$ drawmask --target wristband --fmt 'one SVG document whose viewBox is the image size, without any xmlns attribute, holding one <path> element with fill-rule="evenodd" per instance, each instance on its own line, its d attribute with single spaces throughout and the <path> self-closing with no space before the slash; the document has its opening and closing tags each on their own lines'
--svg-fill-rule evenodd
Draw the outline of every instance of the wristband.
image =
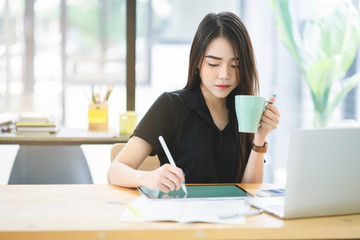
<svg viewBox="0 0 360 240">
<path fill-rule="evenodd" d="M 252 150 L 258 153 L 265 153 L 267 152 L 268 142 L 267 144 L 266 140 L 263 146 L 258 146 L 253 143 L 252 146 Z"/>
</svg>

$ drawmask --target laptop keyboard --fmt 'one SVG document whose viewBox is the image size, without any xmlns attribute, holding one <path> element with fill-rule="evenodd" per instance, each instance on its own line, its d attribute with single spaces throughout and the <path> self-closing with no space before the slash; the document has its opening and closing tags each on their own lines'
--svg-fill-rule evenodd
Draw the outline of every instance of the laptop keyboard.
<svg viewBox="0 0 360 240">
<path fill-rule="evenodd" d="M 284 205 L 271 205 L 267 206 L 269 209 L 272 209 L 279 212 L 283 212 L 284 210 Z"/>
</svg>

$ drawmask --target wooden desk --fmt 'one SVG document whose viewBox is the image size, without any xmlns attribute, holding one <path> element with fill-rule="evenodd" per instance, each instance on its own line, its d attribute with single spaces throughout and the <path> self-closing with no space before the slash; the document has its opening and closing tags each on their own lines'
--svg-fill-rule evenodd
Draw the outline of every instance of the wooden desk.
<svg viewBox="0 0 360 240">
<path fill-rule="evenodd" d="M 186 239 L 335 239 L 360 238 L 360 215 L 352 215 L 289 220 L 283 220 L 264 213 L 254 216 L 247 216 L 245 224 L 235 225 L 200 223 L 183 224 L 171 222 L 158 222 L 128 223 L 120 222 L 119 218 L 127 203 L 139 196 L 138 190 L 115 187 L 111 185 L 2 185 L 0 189 L 0 239 L 20 239 L 33 240 L 50 239 L 54 240 L 61 239 L 122 239 L 126 240 L 131 239 L 181 240 Z M 241 186 L 253 193 L 257 188 L 270 186 L 255 184 L 245 184 Z"/>
<path fill-rule="evenodd" d="M 89 131 L 86 129 L 71 129 L 62 127 L 58 133 L 54 134 L 41 134 L 31 133 L 27 134 L 5 133 L 0 134 L 0 144 L 19 144 L 20 148 L 15 159 L 9 180 L 9 184 L 89 184 L 93 183 L 89 168 L 87 162 L 80 145 L 85 144 L 112 144 L 122 142 L 127 142 L 130 136 L 121 136 L 112 131 Z"/>
</svg>

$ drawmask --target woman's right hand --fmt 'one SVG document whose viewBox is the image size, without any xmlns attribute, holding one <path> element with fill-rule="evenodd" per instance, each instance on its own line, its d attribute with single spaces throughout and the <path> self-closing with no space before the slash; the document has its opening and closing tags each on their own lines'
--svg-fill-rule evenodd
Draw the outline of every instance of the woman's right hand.
<svg viewBox="0 0 360 240">
<path fill-rule="evenodd" d="M 180 189 L 182 184 L 184 181 L 184 175 L 182 169 L 169 164 L 165 164 L 158 168 L 152 171 L 147 171 L 137 170 L 144 160 L 153 150 L 151 145 L 147 142 L 139 137 L 134 136 L 129 139 L 128 142 L 112 163 L 108 172 L 108 182 L 117 186 L 134 188 L 143 186 L 153 190 L 159 190 L 165 193 L 171 191 Z"/>
<path fill-rule="evenodd" d="M 159 190 L 165 193 L 167 193 L 171 191 L 178 190 L 182 187 L 181 186 L 185 179 L 184 176 L 182 169 L 179 168 L 175 166 L 173 166 L 169 164 L 165 164 L 160 167 L 152 171 L 151 171 L 144 173 L 143 178 L 142 185 L 152 190 Z"/>
</svg>

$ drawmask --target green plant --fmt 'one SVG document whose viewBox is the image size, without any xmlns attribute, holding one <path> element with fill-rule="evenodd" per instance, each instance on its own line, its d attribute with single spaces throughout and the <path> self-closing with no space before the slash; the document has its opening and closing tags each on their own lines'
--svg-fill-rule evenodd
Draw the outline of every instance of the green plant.
<svg viewBox="0 0 360 240">
<path fill-rule="evenodd" d="M 318 19 L 305 22 L 301 35 L 298 28 L 295 24 L 289 8 L 289 0 L 271 0 L 271 4 L 275 17 L 276 24 L 279 35 L 282 41 L 291 53 L 301 72 L 308 83 L 314 105 L 315 115 L 314 123 L 316 127 L 325 127 L 335 107 L 346 95 L 346 94 L 358 84 L 360 80 L 360 72 L 348 78 L 342 79 L 351 65 L 356 55 L 360 37 L 360 22 L 359 13 L 350 1 L 342 1 L 335 7 L 333 12 L 325 19 Z"/>
</svg>

